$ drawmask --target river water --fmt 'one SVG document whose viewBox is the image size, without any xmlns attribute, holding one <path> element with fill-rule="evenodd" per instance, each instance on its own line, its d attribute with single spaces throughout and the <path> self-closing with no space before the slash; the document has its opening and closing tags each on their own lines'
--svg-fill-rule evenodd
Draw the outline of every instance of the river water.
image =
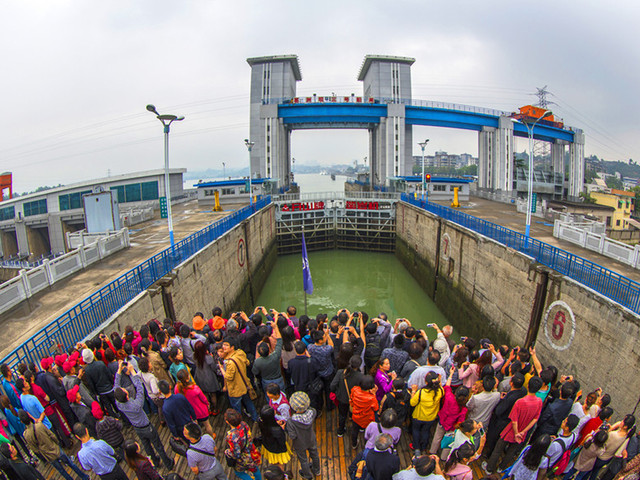
<svg viewBox="0 0 640 480">
<path fill-rule="evenodd" d="M 313 295 L 307 295 L 307 314 L 312 317 L 319 313 L 327 313 L 330 317 L 343 307 L 353 311 L 365 311 L 372 317 L 384 311 L 392 321 L 398 318 L 408 318 L 414 326 L 426 329 L 430 338 L 434 338 L 434 331 L 424 328 L 429 323 L 436 323 L 442 327 L 448 322 L 429 297 L 393 254 L 346 250 L 329 250 L 309 253 L 309 261 L 314 287 Z M 299 315 L 304 313 L 304 293 L 302 283 L 302 264 L 300 255 L 279 256 L 256 304 L 281 311 L 290 305 L 296 305 Z M 309 174 L 295 174 L 295 180 L 299 185 L 302 193 L 327 192 L 342 192 L 347 177 L 338 175 L 334 181 L 329 175 Z"/>
</svg>

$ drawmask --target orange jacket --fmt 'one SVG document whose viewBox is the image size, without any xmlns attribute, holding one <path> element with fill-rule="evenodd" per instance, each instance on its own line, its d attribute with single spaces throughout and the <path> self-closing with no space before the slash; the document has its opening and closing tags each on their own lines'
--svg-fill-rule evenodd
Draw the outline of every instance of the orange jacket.
<svg viewBox="0 0 640 480">
<path fill-rule="evenodd" d="M 375 420 L 374 412 L 378 410 L 379 406 L 376 396 L 372 391 L 363 391 L 360 386 L 355 386 L 352 390 L 350 396 L 350 402 L 352 410 L 352 420 L 358 425 L 363 428 L 366 428 L 369 424 Z"/>
</svg>

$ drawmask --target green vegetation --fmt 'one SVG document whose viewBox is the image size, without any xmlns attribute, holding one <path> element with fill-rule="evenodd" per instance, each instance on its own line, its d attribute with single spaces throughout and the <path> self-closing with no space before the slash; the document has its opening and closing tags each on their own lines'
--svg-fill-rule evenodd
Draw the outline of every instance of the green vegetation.
<svg viewBox="0 0 640 480">
<path fill-rule="evenodd" d="M 607 177 L 605 181 L 606 184 L 608 188 L 623 190 L 624 188 L 622 181 L 616 177 Z"/>
</svg>

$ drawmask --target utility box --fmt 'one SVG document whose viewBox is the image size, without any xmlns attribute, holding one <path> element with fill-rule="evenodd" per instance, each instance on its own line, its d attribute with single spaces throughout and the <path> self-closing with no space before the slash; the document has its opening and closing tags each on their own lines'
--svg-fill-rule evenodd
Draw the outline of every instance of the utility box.
<svg viewBox="0 0 640 480">
<path fill-rule="evenodd" d="M 116 196 L 112 190 L 83 195 L 83 201 L 85 220 L 85 224 L 87 233 L 100 233 L 119 230 L 121 229 L 119 210 Z"/>
</svg>

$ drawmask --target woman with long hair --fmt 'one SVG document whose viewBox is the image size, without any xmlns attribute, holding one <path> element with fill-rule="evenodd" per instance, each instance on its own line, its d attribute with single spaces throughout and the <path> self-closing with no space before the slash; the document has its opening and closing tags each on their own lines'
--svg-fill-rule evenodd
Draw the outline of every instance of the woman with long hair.
<svg viewBox="0 0 640 480">
<path fill-rule="evenodd" d="M 474 447 L 469 443 L 464 443 L 450 454 L 449 458 L 446 462 L 443 470 L 449 480 L 472 480 L 473 478 L 472 468 L 467 465 L 476 458 Z"/>
<path fill-rule="evenodd" d="M 136 473 L 138 480 L 163 480 L 163 478 L 157 471 L 147 456 L 142 455 L 139 444 L 133 440 L 125 440 L 124 449 L 125 459 L 129 467 Z"/>
<path fill-rule="evenodd" d="M 194 376 L 195 382 L 209 400 L 209 410 L 212 415 L 216 415 L 219 413 L 217 407 L 217 394 L 220 390 L 220 386 L 216 374 L 216 367 L 215 360 L 203 342 L 199 340 L 195 342 L 193 350 L 194 350 L 195 370 Z"/>
<path fill-rule="evenodd" d="M 579 475 L 575 476 L 575 480 L 583 480 L 590 473 L 594 466 L 596 460 L 598 456 L 603 454 L 605 449 L 605 445 L 608 439 L 608 432 L 605 430 L 598 430 L 590 434 L 579 453 L 572 468 L 564 475 L 563 480 L 570 480 L 577 471 Z"/>
<path fill-rule="evenodd" d="M 349 341 L 344 342 L 340 345 L 336 359 L 336 368 L 339 370 L 347 368 L 350 362 L 350 359 L 354 356 L 355 350 L 355 344 Z"/>
<path fill-rule="evenodd" d="M 440 400 L 444 395 L 444 391 L 440 384 L 440 376 L 433 371 L 426 373 L 425 380 L 425 387 L 418 389 L 418 385 L 411 385 L 411 394 L 410 405 L 415 407 L 412 416 L 412 425 L 413 447 L 416 456 L 420 456 L 422 452 L 426 453 L 429 447 L 430 433 L 432 426 L 437 420 L 437 416 L 440 406 Z"/>
<path fill-rule="evenodd" d="M 444 400 L 441 408 L 438 413 L 438 422 L 430 450 L 430 454 L 436 454 L 440 447 L 443 436 L 447 433 L 453 432 L 456 426 L 465 420 L 467 412 L 466 404 L 469 398 L 469 389 L 463 386 L 459 386 L 454 392 L 451 386 L 455 366 L 452 366 L 446 383 L 444 387 Z"/>
<path fill-rule="evenodd" d="M 489 344 L 487 348 L 474 363 L 464 362 L 461 366 L 466 369 L 461 372 L 458 372 L 458 377 L 462 380 L 465 387 L 470 388 L 481 378 L 482 372 L 485 366 L 490 365 L 495 369 L 502 364 L 503 359 L 499 351 L 496 351 L 493 345 Z M 492 362 L 494 355 L 497 359 L 493 362 Z"/>
<path fill-rule="evenodd" d="M 530 445 L 525 448 L 520 456 L 512 466 L 510 472 L 510 476 L 511 480 L 543 480 L 547 469 L 550 467 L 549 462 L 549 458 L 545 455 L 551 443 L 551 437 L 547 434 L 543 434 L 536 438 Z"/>
<path fill-rule="evenodd" d="M 291 452 L 288 446 L 286 434 L 283 429 L 277 422 L 274 409 L 268 405 L 262 407 L 258 424 L 262 435 L 262 457 L 270 464 L 279 466 L 284 470 L 286 465 L 291 459 Z"/>
<path fill-rule="evenodd" d="M 623 420 L 611 426 L 608 438 L 605 444 L 605 451 L 597 458 L 588 480 L 596 480 L 598 474 L 603 467 L 608 465 L 607 470 L 601 478 L 605 480 L 610 480 L 620 471 L 624 452 L 629 439 L 635 434 L 636 430 L 635 424 L 636 420 L 634 415 L 628 413 Z M 615 468 L 611 467 L 615 464 Z"/>
<path fill-rule="evenodd" d="M 294 343 L 296 340 L 293 327 L 287 324 L 284 328 L 280 330 L 282 338 L 282 342 L 281 363 L 284 375 L 285 391 L 289 396 L 292 392 L 293 388 L 291 384 L 291 375 L 288 369 L 288 361 L 298 356 L 294 348 Z"/>
<path fill-rule="evenodd" d="M 345 368 L 338 370 L 331 383 L 330 387 L 330 391 L 334 393 L 338 402 L 338 429 L 337 434 L 340 438 L 344 435 L 346 427 L 346 422 L 349 412 L 350 393 L 354 386 L 359 385 L 363 375 L 360 371 L 362 362 L 362 358 L 358 356 L 352 356 L 348 364 Z"/>
<path fill-rule="evenodd" d="M 389 358 L 385 357 L 381 357 L 373 366 L 370 371 L 370 375 L 374 377 L 374 380 L 377 387 L 376 396 L 379 403 L 387 392 L 392 390 L 392 382 L 398 376 L 394 370 L 390 372 L 391 364 Z"/>
<path fill-rule="evenodd" d="M 185 396 L 194 409 L 198 423 L 210 435 L 214 438 L 214 433 L 211 425 L 209 421 L 209 403 L 207 398 L 199 387 L 195 383 L 188 370 L 184 369 L 177 372 L 177 382 L 175 388 L 175 393 L 179 393 Z"/>
</svg>

